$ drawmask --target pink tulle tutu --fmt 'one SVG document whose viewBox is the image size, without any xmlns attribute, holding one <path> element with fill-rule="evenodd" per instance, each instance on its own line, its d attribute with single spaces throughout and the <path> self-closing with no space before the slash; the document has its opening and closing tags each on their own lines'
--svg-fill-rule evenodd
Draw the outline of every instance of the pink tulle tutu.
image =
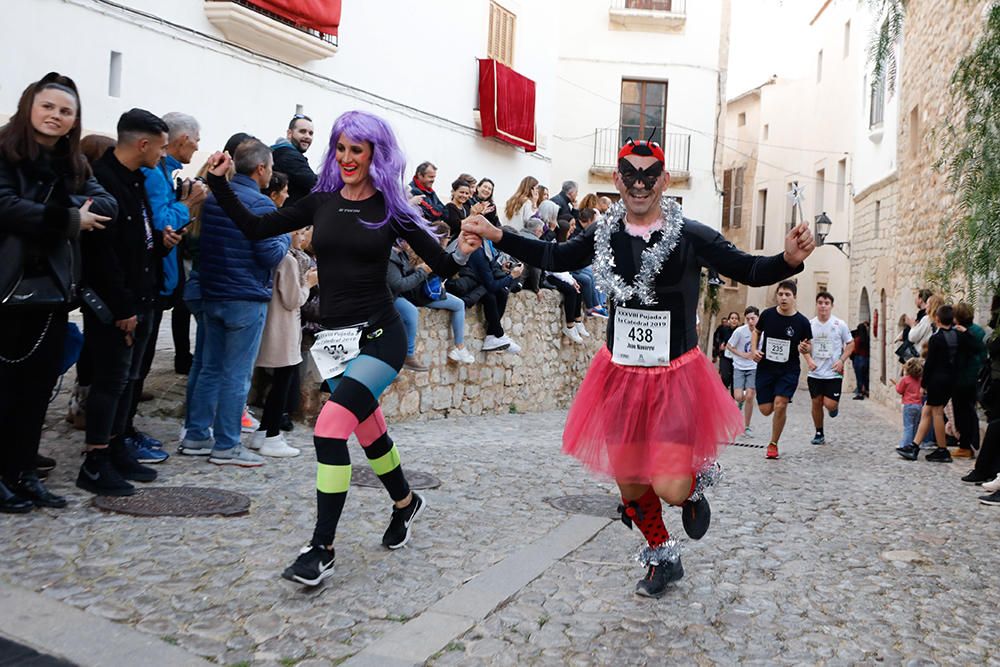
<svg viewBox="0 0 1000 667">
<path fill-rule="evenodd" d="M 623 482 L 646 483 L 659 476 L 679 477 L 694 474 L 716 460 L 722 448 L 743 431 L 743 416 L 713 366 L 699 349 L 693 349 L 674 359 L 669 367 L 634 367 L 614 364 L 608 347 L 603 347 L 595 357 L 567 417 L 563 440 L 563 451 L 573 456 L 594 472 Z"/>
</svg>

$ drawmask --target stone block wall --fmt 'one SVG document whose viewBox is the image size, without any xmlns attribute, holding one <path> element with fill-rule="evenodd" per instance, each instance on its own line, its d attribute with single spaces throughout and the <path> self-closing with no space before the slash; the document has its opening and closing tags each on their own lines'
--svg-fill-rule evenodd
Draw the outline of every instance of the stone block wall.
<svg viewBox="0 0 1000 667">
<path fill-rule="evenodd" d="M 564 326 L 561 296 L 553 290 L 542 290 L 539 297 L 527 291 L 511 295 L 502 323 L 507 334 L 523 347 L 520 354 L 481 351 L 485 330 L 480 306 L 466 310 L 465 344 L 477 359 L 475 364 L 457 364 L 446 357 L 453 345 L 449 312 L 421 307 L 416 356 L 430 371 L 420 373 L 404 370 L 380 399 L 385 417 L 393 421 L 425 420 L 452 416 L 544 411 L 568 407 L 593 357 L 604 342 L 606 319 L 587 318 L 586 327 L 591 336 L 581 344 L 574 343 L 560 332 Z M 302 413 L 310 422 L 314 421 L 326 395 L 320 393 L 312 383 L 303 383 Z"/>
</svg>

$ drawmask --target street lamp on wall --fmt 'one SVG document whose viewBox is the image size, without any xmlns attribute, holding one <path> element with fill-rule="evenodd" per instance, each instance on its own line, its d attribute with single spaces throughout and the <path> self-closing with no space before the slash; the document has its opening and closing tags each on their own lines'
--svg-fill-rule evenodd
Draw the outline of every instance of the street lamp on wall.
<svg viewBox="0 0 1000 667">
<path fill-rule="evenodd" d="M 850 257 L 850 241 L 827 242 L 826 239 L 830 232 L 833 224 L 825 211 L 815 217 L 815 235 L 817 242 L 817 247 L 826 245 L 835 247 L 847 257 Z"/>
</svg>

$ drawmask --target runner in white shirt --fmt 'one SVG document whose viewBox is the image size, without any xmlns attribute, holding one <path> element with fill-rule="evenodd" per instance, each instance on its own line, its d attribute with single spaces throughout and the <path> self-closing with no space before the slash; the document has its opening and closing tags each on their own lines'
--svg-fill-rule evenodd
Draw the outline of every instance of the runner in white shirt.
<svg viewBox="0 0 1000 667">
<path fill-rule="evenodd" d="M 731 354 L 733 359 L 734 371 L 733 383 L 734 387 L 734 396 L 744 413 L 745 432 L 748 436 L 752 433 L 751 426 L 755 394 L 756 373 L 757 365 L 753 358 L 752 342 L 753 334 L 759 315 L 759 310 L 753 306 L 748 306 L 744 312 L 745 324 L 736 328 L 726 345 L 727 354 Z"/>
<path fill-rule="evenodd" d="M 807 380 L 812 403 L 812 416 L 816 432 L 810 443 L 820 445 L 825 443 L 823 408 L 826 408 L 831 418 L 837 417 L 842 387 L 844 364 L 850 358 L 854 345 L 850 330 L 845 322 L 831 314 L 834 298 L 830 293 L 821 290 L 816 297 L 816 308 L 817 316 L 810 320 L 813 337 L 811 343 L 803 343 L 804 358 L 810 370 Z"/>
</svg>

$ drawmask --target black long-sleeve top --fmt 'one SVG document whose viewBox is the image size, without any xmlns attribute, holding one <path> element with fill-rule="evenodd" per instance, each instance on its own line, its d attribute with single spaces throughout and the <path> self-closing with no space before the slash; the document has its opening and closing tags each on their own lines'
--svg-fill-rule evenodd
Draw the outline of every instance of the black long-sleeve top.
<svg viewBox="0 0 1000 667">
<path fill-rule="evenodd" d="M 636 298 L 624 304 L 613 303 L 607 326 L 607 347 L 613 352 L 615 310 L 617 306 L 671 312 L 670 357 L 674 359 L 697 346 L 696 317 L 702 267 L 710 267 L 747 285 L 762 286 L 772 284 L 801 271 L 803 267 L 790 268 L 781 254 L 773 256 L 756 256 L 741 251 L 716 231 L 696 221 L 685 218 L 677 245 L 664 262 L 654 282 L 657 304 L 643 306 Z M 563 244 L 553 244 L 506 233 L 495 246 L 527 263 L 549 271 L 571 271 L 587 267 L 594 261 L 596 224 Z M 640 269 L 642 251 L 660 241 L 663 232 L 655 231 L 648 241 L 635 237 L 620 229 L 611 235 L 610 243 L 615 262 L 615 272 L 631 285 Z"/>
<path fill-rule="evenodd" d="M 316 256 L 320 290 L 320 315 L 322 325 L 333 329 L 366 322 L 373 327 L 390 324 L 398 320 L 387 278 L 390 249 L 397 238 L 403 237 L 437 275 L 447 277 L 457 272 L 461 261 L 442 249 L 437 240 L 422 228 L 392 220 L 378 228 L 367 227 L 361 220 L 376 223 L 386 218 L 386 205 L 381 192 L 361 201 L 346 200 L 339 192 L 313 192 L 295 204 L 261 216 L 251 213 L 241 204 L 225 179 L 209 174 L 207 181 L 220 206 L 249 239 L 259 239 L 275 236 L 313 225 L 312 245 Z"/>
</svg>

